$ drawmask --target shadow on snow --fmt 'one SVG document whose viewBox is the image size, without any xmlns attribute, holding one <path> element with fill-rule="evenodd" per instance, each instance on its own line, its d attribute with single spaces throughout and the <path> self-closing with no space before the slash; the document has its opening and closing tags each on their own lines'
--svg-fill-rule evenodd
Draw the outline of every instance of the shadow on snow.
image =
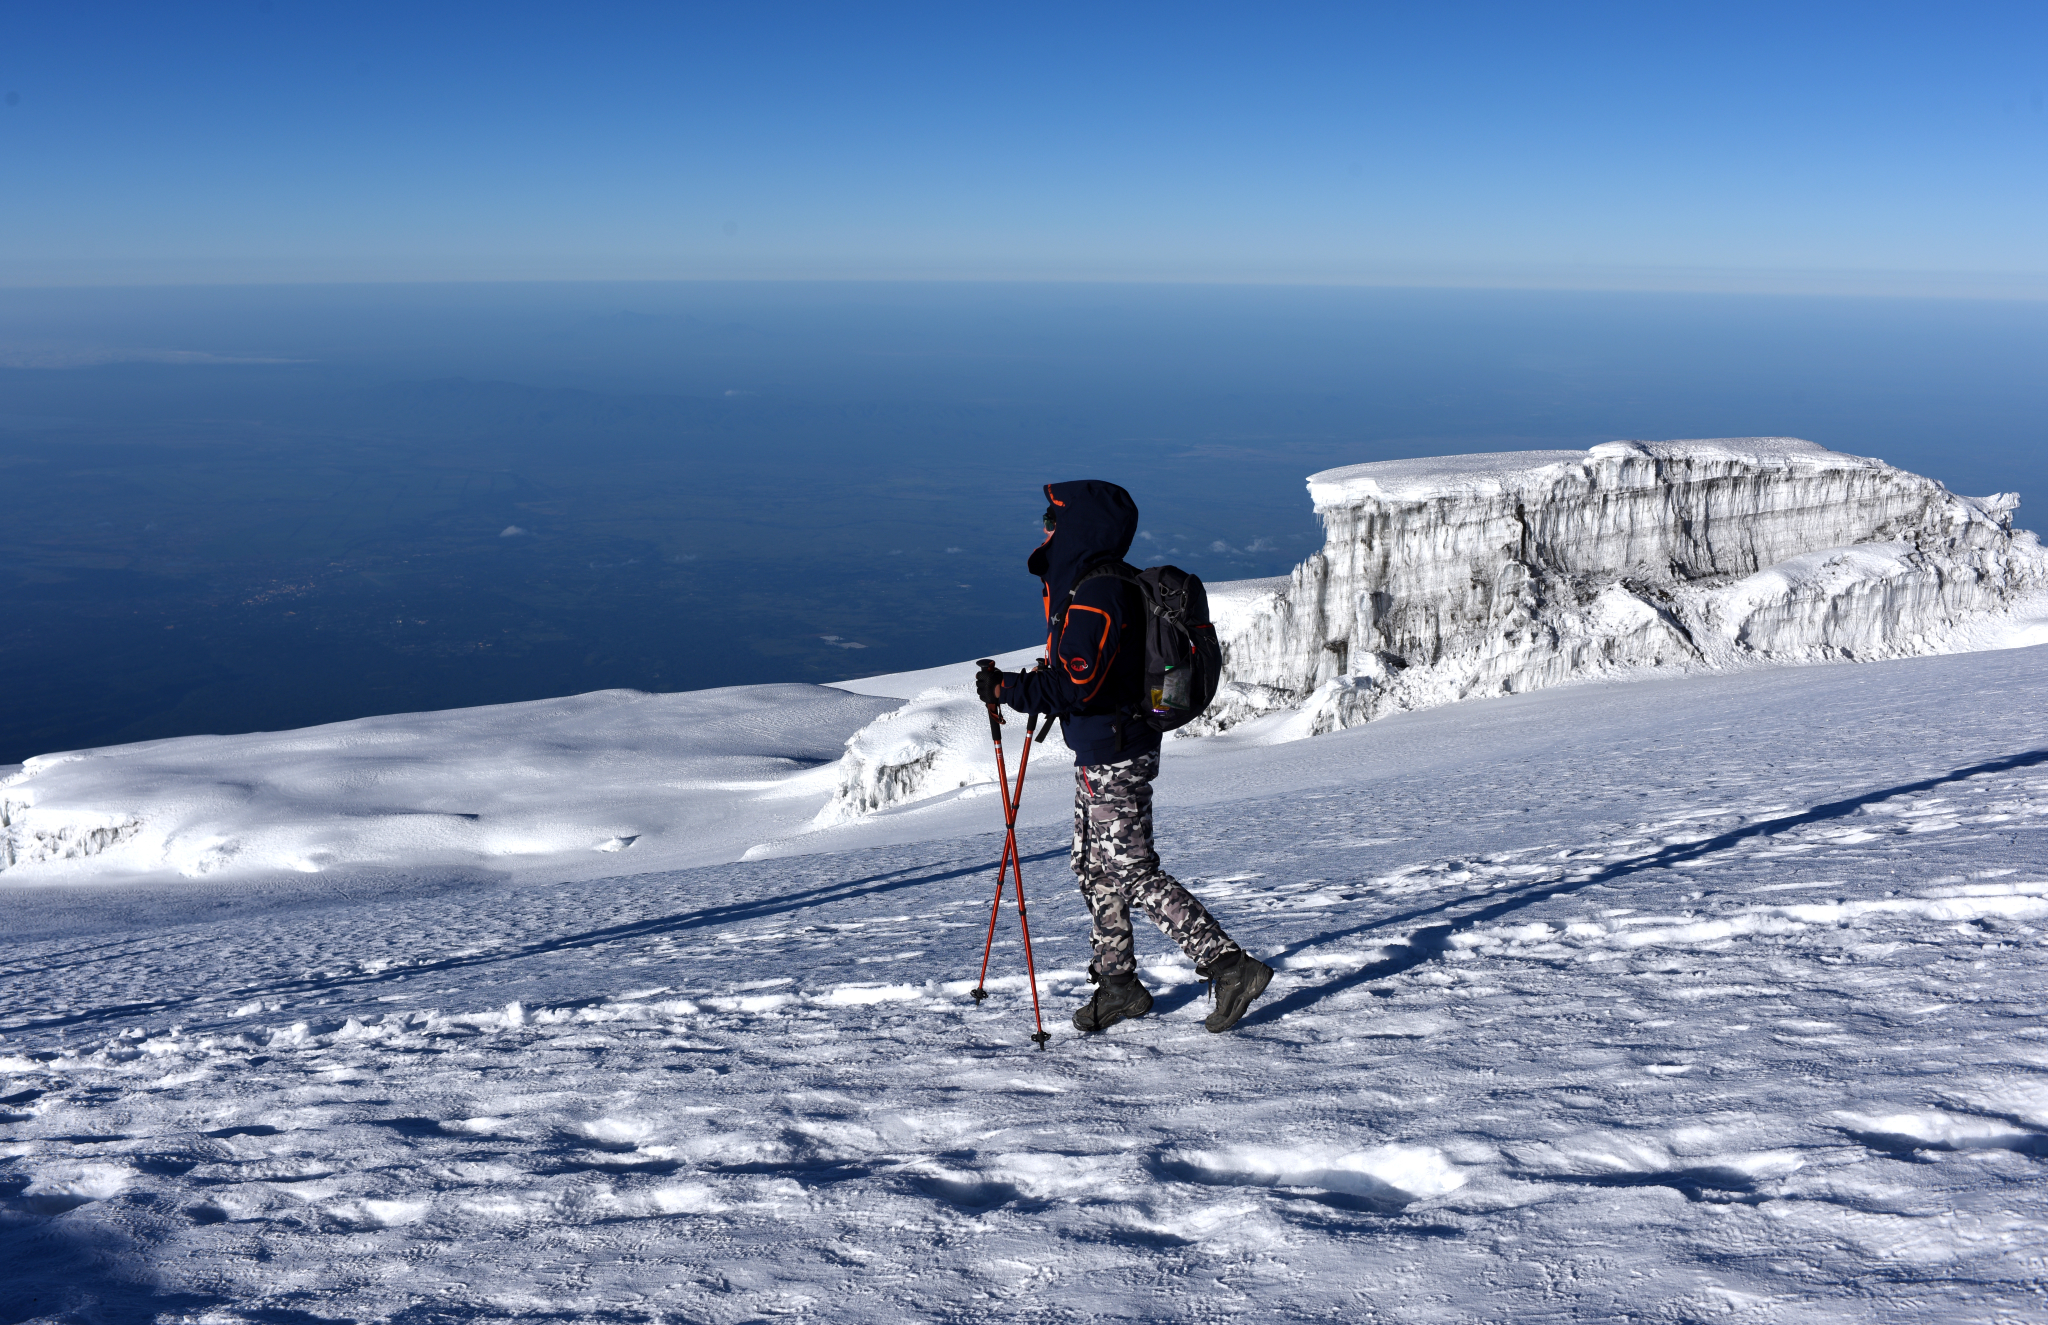
<svg viewBox="0 0 2048 1325">
<path fill-rule="evenodd" d="M 1819 805 L 1800 813 L 1746 825 L 1699 842 L 1671 845 L 1650 854 L 1617 861 L 1579 879 L 1539 881 L 1518 888 L 1449 922 L 1426 926 L 1410 936 L 1401 952 L 1329 982 L 1300 988 L 1274 1001 L 1254 1008 L 1239 1025 L 1248 1026 L 1268 1023 L 1360 985 L 1398 975 L 1441 957 L 1455 935 L 1497 920 L 1529 906 L 1638 873 L 1667 868 L 1729 848 L 1744 840 L 1845 817 L 1867 806 L 1972 778 L 2048 763 L 2048 749 L 2037 749 L 1961 768 L 1943 774 Z M 1288 947 L 1285 956 L 1375 930 L 1396 927 L 1452 909 L 1471 899 L 1453 898 L 1401 914 L 1321 935 Z"/>
<path fill-rule="evenodd" d="M 781 915 L 836 903 L 871 898 L 922 885 L 993 872 L 991 864 L 979 863 L 930 873 L 931 864 L 919 864 L 752 901 L 723 904 L 670 915 L 637 920 L 496 951 L 455 956 L 373 972 L 307 978 L 232 990 L 226 997 L 250 999 L 364 987 L 503 962 L 512 962 L 617 942 Z M 20 1023 L 9 1030 L 19 1032 L 109 1021 L 190 1007 L 193 997 L 134 1002 Z M 1066 846 L 1023 857 L 1034 862 L 1068 855 Z"/>
</svg>

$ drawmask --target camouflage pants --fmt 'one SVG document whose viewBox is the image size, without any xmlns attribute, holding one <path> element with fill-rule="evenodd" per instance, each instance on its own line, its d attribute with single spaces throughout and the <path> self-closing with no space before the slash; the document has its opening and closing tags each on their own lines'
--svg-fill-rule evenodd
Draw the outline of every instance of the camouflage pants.
<svg viewBox="0 0 2048 1325">
<path fill-rule="evenodd" d="M 1160 755 L 1152 753 L 1119 763 L 1076 767 L 1075 830 L 1070 862 L 1094 921 L 1092 939 L 1097 971 L 1107 976 L 1136 971 L 1130 909 L 1135 904 L 1199 966 L 1236 948 L 1206 908 L 1176 880 L 1162 870 L 1153 844 L 1152 783 L 1160 768 Z"/>
</svg>

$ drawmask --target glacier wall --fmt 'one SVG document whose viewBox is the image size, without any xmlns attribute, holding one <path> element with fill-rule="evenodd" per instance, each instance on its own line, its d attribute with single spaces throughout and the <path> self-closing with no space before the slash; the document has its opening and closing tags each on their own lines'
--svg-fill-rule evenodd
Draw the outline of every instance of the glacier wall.
<svg viewBox="0 0 2048 1325">
<path fill-rule="evenodd" d="M 1395 712 L 1626 671 L 1888 658 L 1974 646 L 1983 623 L 2048 585 L 2048 559 L 2033 534 L 2012 529 L 2013 495 L 1971 500 L 1906 470 L 1787 437 L 1608 443 L 1583 451 L 1539 451 L 1362 464 L 1313 475 L 1308 488 L 1327 533 L 1325 546 L 1225 631 L 1226 686 L 1197 730 L 1212 733 L 1277 710 L 1300 711 L 1294 735 L 1318 734 Z"/>
</svg>

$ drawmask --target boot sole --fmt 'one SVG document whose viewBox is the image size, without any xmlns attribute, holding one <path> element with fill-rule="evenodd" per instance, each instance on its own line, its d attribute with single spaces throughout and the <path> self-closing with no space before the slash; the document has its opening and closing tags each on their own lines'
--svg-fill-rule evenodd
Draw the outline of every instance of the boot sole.
<svg viewBox="0 0 2048 1325">
<path fill-rule="evenodd" d="M 1226 1004 L 1220 1004 L 1217 1010 L 1205 1019 L 1205 1028 L 1212 1034 L 1230 1030 L 1245 1014 L 1253 1001 L 1262 994 L 1269 985 L 1274 971 L 1261 962 L 1253 980 Z"/>
</svg>

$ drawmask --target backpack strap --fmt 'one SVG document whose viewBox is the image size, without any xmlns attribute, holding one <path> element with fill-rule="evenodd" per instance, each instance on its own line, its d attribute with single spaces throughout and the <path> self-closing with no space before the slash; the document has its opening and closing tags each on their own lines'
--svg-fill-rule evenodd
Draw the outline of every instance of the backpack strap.
<svg viewBox="0 0 2048 1325">
<path fill-rule="evenodd" d="M 1148 612 L 1156 616 L 1167 615 L 1138 570 L 1124 561 L 1118 560 L 1100 563 L 1086 570 L 1077 578 L 1074 586 L 1070 591 L 1067 602 L 1070 608 L 1082 584 L 1094 578 L 1113 577 L 1137 588 Z"/>
<path fill-rule="evenodd" d="M 1114 577 L 1136 587 L 1149 614 L 1185 626 L 1184 610 L 1169 607 L 1164 600 L 1165 596 L 1146 580 L 1138 569 L 1122 560 L 1098 563 L 1084 572 L 1077 579 L 1067 599 L 1070 607 L 1082 583 L 1097 577 Z"/>
<path fill-rule="evenodd" d="M 1099 563 L 1085 570 L 1076 580 L 1068 595 L 1060 616 L 1064 623 L 1067 610 L 1073 605 L 1081 586 L 1091 579 L 1106 577 L 1113 577 L 1134 584 L 1138 583 L 1135 569 L 1120 561 Z"/>
<path fill-rule="evenodd" d="M 1066 613 L 1072 606 L 1081 586 L 1091 579 L 1107 577 L 1116 578 L 1138 589 L 1140 597 L 1149 612 L 1158 615 L 1159 609 L 1136 569 L 1120 559 L 1095 564 L 1078 576 L 1062 611 L 1063 625 Z M 1124 744 L 1123 722 L 1118 722 L 1114 730 L 1114 753 L 1121 754 Z M 1119 717 L 1129 718 L 1136 716 L 1136 708 L 1127 707 L 1116 711 Z"/>
<path fill-rule="evenodd" d="M 1134 583 L 1139 583 L 1139 573 L 1136 568 L 1121 560 L 1112 560 L 1095 564 L 1084 571 L 1076 580 L 1074 590 L 1070 590 L 1070 598 L 1080 585 L 1088 580 L 1105 576 L 1110 576 Z"/>
</svg>

